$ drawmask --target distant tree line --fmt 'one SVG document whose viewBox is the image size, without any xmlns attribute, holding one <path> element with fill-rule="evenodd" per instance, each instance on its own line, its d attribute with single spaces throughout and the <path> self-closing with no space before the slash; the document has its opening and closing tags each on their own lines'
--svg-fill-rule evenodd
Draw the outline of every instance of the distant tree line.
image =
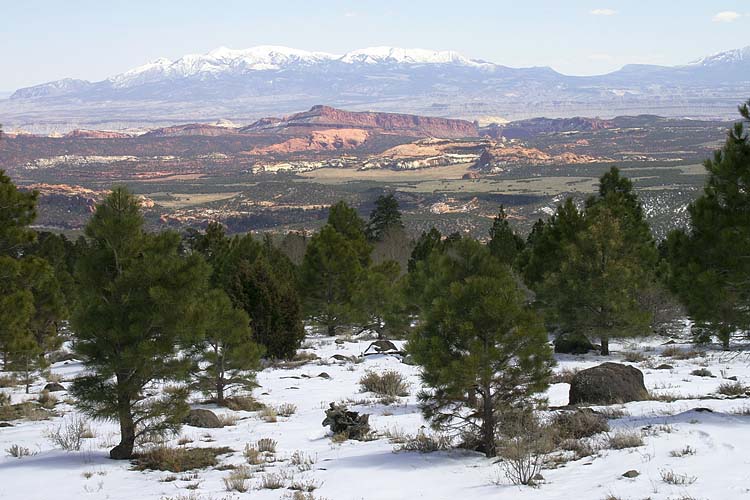
<svg viewBox="0 0 750 500">
<path fill-rule="evenodd" d="M 412 241 L 405 230 L 395 195 L 381 195 L 367 221 L 343 201 L 330 207 L 326 224 L 311 236 L 292 232 L 279 239 L 246 235 L 228 236 L 221 224 L 211 223 L 203 230 L 149 232 L 145 229 L 138 198 L 123 187 L 116 187 L 97 208 L 78 240 L 29 228 L 36 216 L 37 193 L 20 190 L 0 172 L 0 347 L 4 369 L 24 373 L 28 386 L 65 339 L 88 370 L 71 385 L 79 409 L 96 418 L 113 419 L 120 424 L 121 442 L 109 452 L 112 458 L 131 458 L 137 439 L 178 429 L 188 409 L 189 391 L 199 390 L 221 405 L 236 391 L 252 389 L 261 359 L 293 359 L 308 329 L 326 335 L 371 333 L 380 338 L 408 338 L 408 353 L 421 368 L 425 389 L 418 395 L 425 415 L 436 426 L 474 436 L 477 448 L 494 457 L 498 430 L 509 413 L 535 407 L 537 395 L 547 387 L 553 355 L 548 338 L 598 340 L 602 356 L 609 354 L 609 340 L 657 333 L 688 315 L 696 342 L 718 340 L 728 349 L 733 337 L 750 332 L 750 141 L 744 125 L 750 120 L 749 102 L 740 108 L 743 121 L 730 130 L 723 148 L 705 163 L 708 177 L 703 194 L 688 207 L 690 225 L 656 242 L 632 183 L 614 166 L 600 178 L 599 190 L 579 206 L 571 199 L 564 200 L 549 219 L 537 221 L 527 238 L 519 236 L 503 206 L 493 221 L 486 244 L 458 233 L 445 236 L 433 228 Z M 163 392 L 148 390 L 156 383 L 165 385 Z"/>
</svg>

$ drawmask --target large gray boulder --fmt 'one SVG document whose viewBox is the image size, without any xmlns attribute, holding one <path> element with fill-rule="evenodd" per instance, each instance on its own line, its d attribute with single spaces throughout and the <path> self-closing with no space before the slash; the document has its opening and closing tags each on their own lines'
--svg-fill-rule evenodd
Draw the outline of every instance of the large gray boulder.
<svg viewBox="0 0 750 500">
<path fill-rule="evenodd" d="M 186 417 L 183 423 L 194 427 L 207 428 L 221 428 L 222 425 L 218 417 L 212 411 L 205 409 L 191 409 L 189 413 Z"/>
<path fill-rule="evenodd" d="M 583 370 L 577 373 L 572 380 L 569 393 L 569 404 L 613 404 L 645 400 L 651 398 L 644 384 L 643 372 L 631 366 L 617 363 L 607 362 L 595 367 Z"/>
</svg>

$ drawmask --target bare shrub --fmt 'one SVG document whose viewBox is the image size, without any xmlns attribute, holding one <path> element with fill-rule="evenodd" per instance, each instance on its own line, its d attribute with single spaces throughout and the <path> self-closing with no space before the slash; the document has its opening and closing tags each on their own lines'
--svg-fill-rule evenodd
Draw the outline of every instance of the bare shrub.
<svg viewBox="0 0 750 500">
<path fill-rule="evenodd" d="M 303 479 L 301 480 L 297 479 L 293 479 L 289 485 L 289 489 L 303 492 L 312 492 L 319 488 L 320 488 L 321 484 L 313 479 Z"/>
<path fill-rule="evenodd" d="M 275 453 L 276 451 L 277 441 L 270 438 L 260 438 L 256 443 L 256 447 L 260 452 Z"/>
<path fill-rule="evenodd" d="M 618 450 L 643 446 L 644 442 L 640 433 L 635 431 L 620 431 L 608 436 L 607 441 L 607 448 Z"/>
<path fill-rule="evenodd" d="M 0 406 L 5 406 L 10 405 L 11 401 L 11 397 L 10 394 L 0 391 Z"/>
<path fill-rule="evenodd" d="M 285 403 L 275 407 L 275 411 L 278 416 L 289 417 L 297 412 L 297 406 L 293 404 L 289 403 Z"/>
<path fill-rule="evenodd" d="M 622 418 L 629 415 L 629 414 L 625 409 L 620 407 L 608 406 L 609 407 L 604 407 L 596 411 L 598 414 L 609 420 Z"/>
<path fill-rule="evenodd" d="M 737 396 L 745 394 L 748 389 L 745 385 L 737 381 L 733 382 L 727 382 L 721 383 L 718 389 L 718 393 L 723 395 L 732 396 Z"/>
<path fill-rule="evenodd" d="M 264 404 L 258 401 L 251 396 L 233 396 L 224 399 L 224 406 L 229 409 L 235 411 L 261 411 L 265 406 Z"/>
<path fill-rule="evenodd" d="M 243 453 L 245 457 L 248 464 L 253 465 L 259 465 L 265 462 L 261 453 L 257 448 L 257 447 L 246 444 Z"/>
<path fill-rule="evenodd" d="M 362 392 L 371 392 L 381 396 L 398 397 L 409 396 L 409 384 L 405 380 L 401 373 L 395 370 L 387 370 L 381 374 L 371 371 L 366 372 L 359 382 Z"/>
<path fill-rule="evenodd" d="M 687 444 L 684 448 L 677 450 L 673 450 L 670 452 L 670 456 L 673 457 L 677 457 L 677 458 L 695 454 L 696 450 Z"/>
<path fill-rule="evenodd" d="M 221 426 L 222 427 L 231 426 L 235 426 L 239 420 L 239 418 L 237 415 L 224 413 L 225 414 L 219 414 L 217 417 Z"/>
<path fill-rule="evenodd" d="M 51 442 L 66 451 L 80 451 L 84 439 L 95 437 L 94 436 L 88 421 L 77 415 L 73 415 L 66 419 L 61 425 L 47 429 L 46 436 Z"/>
<path fill-rule="evenodd" d="M 407 435 L 403 441 L 396 449 L 396 451 L 414 451 L 422 453 L 427 453 L 447 450 L 452 447 L 452 440 L 449 436 L 441 434 L 426 434 L 423 429 L 420 429 L 417 434 L 412 436 Z"/>
<path fill-rule="evenodd" d="M 706 368 L 699 368 L 701 369 L 696 369 L 691 372 L 691 375 L 695 376 L 704 377 L 712 377 L 714 376 L 711 371 Z"/>
<path fill-rule="evenodd" d="M 243 493 L 249 490 L 247 480 L 252 477 L 252 471 L 246 466 L 240 466 L 235 468 L 227 477 L 223 479 L 226 491 L 235 491 Z"/>
<path fill-rule="evenodd" d="M 312 466 L 316 463 L 317 459 L 297 449 L 292 455 L 290 459 L 290 464 L 294 466 L 301 472 L 307 471 L 312 469 Z"/>
<path fill-rule="evenodd" d="M 134 468 L 137 470 L 158 470 L 174 472 L 180 472 L 214 466 L 218 463 L 217 456 L 233 452 L 233 449 L 227 447 L 215 448 L 172 448 L 164 446 L 158 446 L 142 453 L 139 453 L 136 457 Z"/>
<path fill-rule="evenodd" d="M 277 422 L 278 415 L 275 408 L 271 407 L 265 407 L 260 411 L 259 415 L 261 419 L 268 423 L 272 423 Z"/>
<path fill-rule="evenodd" d="M 692 349 L 682 349 L 674 345 L 670 345 L 663 350 L 661 354 L 662 357 L 670 357 L 677 360 L 681 360 L 692 359 L 697 357 L 701 357 L 705 355 L 703 352 Z"/>
<path fill-rule="evenodd" d="M 533 411 L 529 410 L 512 411 L 503 416 L 501 427 L 502 442 L 499 447 L 499 453 L 503 460 L 501 466 L 507 478 L 514 484 L 533 485 L 535 476 L 539 473 L 548 455 L 553 449 L 550 428 L 543 425 Z"/>
<path fill-rule="evenodd" d="M 286 483 L 286 476 L 281 473 L 265 473 L 261 478 L 260 489 L 277 489 L 284 488 Z"/>
<path fill-rule="evenodd" d="M 660 472 L 661 479 L 666 483 L 674 485 L 681 485 L 679 486 L 691 485 L 697 481 L 697 477 L 684 474 L 678 474 L 671 470 L 662 469 Z"/>
<path fill-rule="evenodd" d="M 577 410 L 560 412 L 553 417 L 551 424 L 554 428 L 556 436 L 561 439 L 578 439 L 609 431 L 609 424 L 604 416 L 589 410 Z"/>
<path fill-rule="evenodd" d="M 648 358 L 644 354 L 638 351 L 625 351 L 622 353 L 624 361 L 634 363 L 643 362 Z"/>
<path fill-rule="evenodd" d="M 569 451 L 574 453 L 576 459 L 579 459 L 595 455 L 598 451 L 598 448 L 593 445 L 588 439 L 577 439 L 569 438 L 571 439 L 566 439 L 560 442 L 558 446 L 563 450 Z"/>
<path fill-rule="evenodd" d="M 42 408 L 48 409 L 52 409 L 58 403 L 58 399 L 48 391 L 44 389 L 37 398 L 37 402 L 39 403 Z"/>
<path fill-rule="evenodd" d="M 31 452 L 28 448 L 21 446 L 17 444 L 14 444 L 5 450 L 8 455 L 14 458 L 22 458 L 26 456 L 30 456 L 36 454 Z"/>
</svg>

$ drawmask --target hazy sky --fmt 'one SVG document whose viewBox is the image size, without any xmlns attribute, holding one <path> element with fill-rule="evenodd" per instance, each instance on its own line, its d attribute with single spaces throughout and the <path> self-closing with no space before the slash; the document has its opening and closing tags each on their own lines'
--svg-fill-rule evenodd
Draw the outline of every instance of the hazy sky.
<svg viewBox="0 0 750 500">
<path fill-rule="evenodd" d="M 464 1 L 422 0 L 273 0 L 269 1 L 239 0 L 121 0 L 0 0 L 0 90 L 9 90 L 66 77 L 99 80 L 160 57 L 176 58 L 189 53 L 204 53 L 220 46 L 239 48 L 270 44 L 337 53 L 379 45 L 458 51 L 467 56 L 512 66 L 549 66 L 566 74 L 592 74 L 612 71 L 627 63 L 681 64 L 710 53 L 750 45 L 750 3 L 746 0 L 513 0 Z"/>
</svg>

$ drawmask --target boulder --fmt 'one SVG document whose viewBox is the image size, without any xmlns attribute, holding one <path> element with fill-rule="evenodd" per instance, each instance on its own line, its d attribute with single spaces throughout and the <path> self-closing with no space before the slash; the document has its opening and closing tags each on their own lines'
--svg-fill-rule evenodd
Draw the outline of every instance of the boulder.
<svg viewBox="0 0 750 500">
<path fill-rule="evenodd" d="M 58 383 L 54 382 L 50 382 L 44 386 L 43 391 L 54 392 L 66 391 L 65 387 Z"/>
<path fill-rule="evenodd" d="M 392 341 L 386 340 L 378 340 L 371 343 L 365 351 L 364 353 L 365 355 L 374 354 L 402 354 Z"/>
<path fill-rule="evenodd" d="M 650 397 L 644 383 L 643 373 L 635 367 L 617 363 L 607 362 L 595 367 L 583 370 L 576 373 L 572 380 L 569 392 L 569 404 L 613 404 L 646 400 Z"/>
<path fill-rule="evenodd" d="M 554 340 L 554 352 L 562 354 L 584 354 L 596 349 L 595 347 L 584 334 L 577 333 L 559 333 Z"/>
<path fill-rule="evenodd" d="M 220 420 L 212 411 L 205 409 L 191 409 L 189 413 L 184 419 L 183 423 L 194 427 L 207 428 L 221 428 L 222 426 Z"/>
</svg>

